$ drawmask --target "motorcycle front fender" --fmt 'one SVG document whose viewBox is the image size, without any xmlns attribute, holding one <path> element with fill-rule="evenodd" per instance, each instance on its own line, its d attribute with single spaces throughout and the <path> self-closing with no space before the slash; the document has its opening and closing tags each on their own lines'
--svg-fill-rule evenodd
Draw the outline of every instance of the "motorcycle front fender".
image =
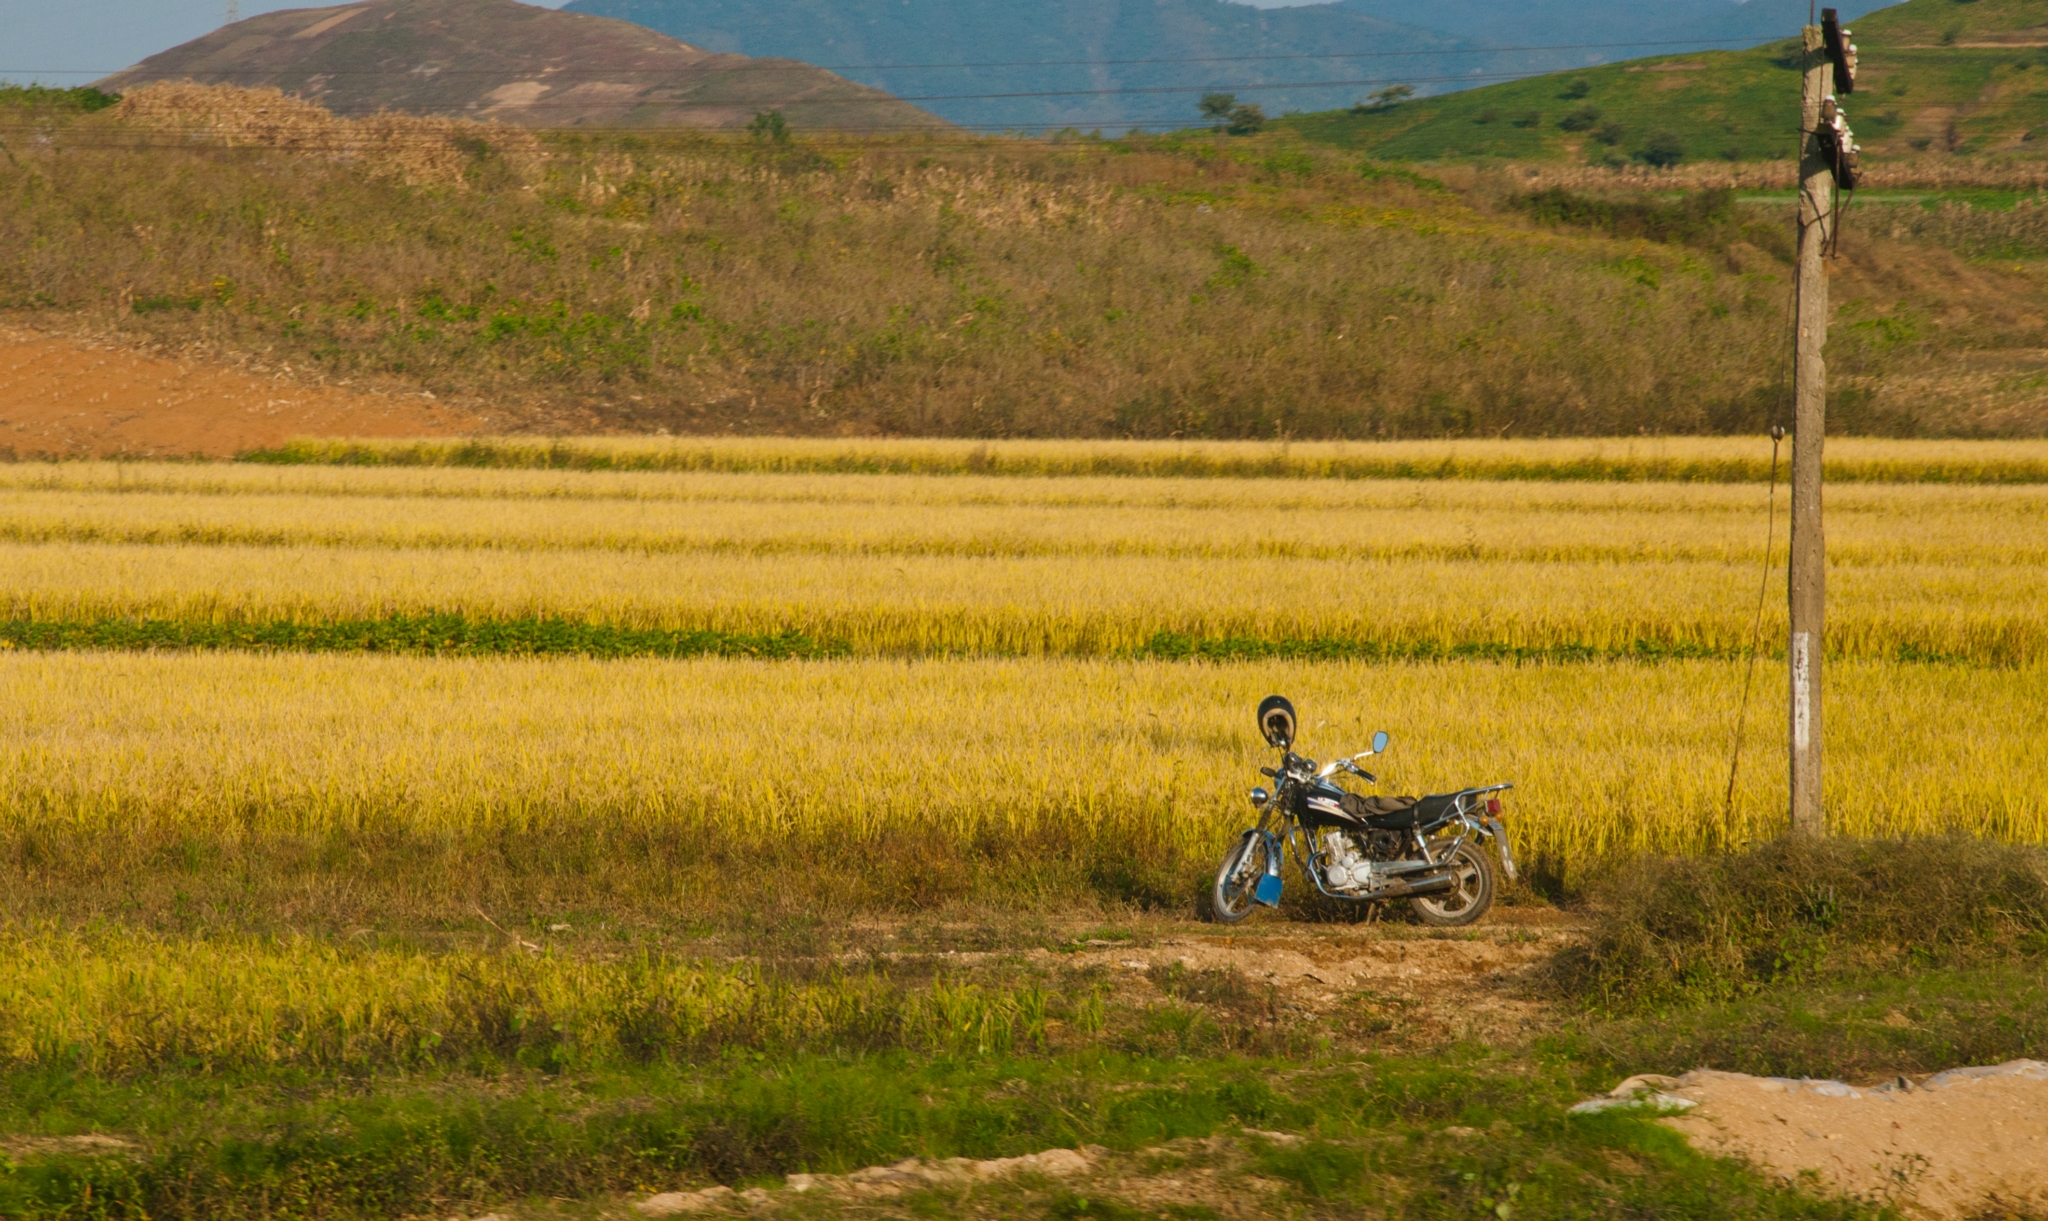
<svg viewBox="0 0 2048 1221">
<path fill-rule="evenodd" d="M 1265 838 L 1267 848 L 1264 874 L 1256 885 L 1253 896 L 1255 902 L 1265 906 L 1278 908 L 1283 888 L 1281 869 L 1283 861 L 1284 842 L 1279 836 L 1267 831 L 1258 830 L 1252 833 Z"/>
</svg>

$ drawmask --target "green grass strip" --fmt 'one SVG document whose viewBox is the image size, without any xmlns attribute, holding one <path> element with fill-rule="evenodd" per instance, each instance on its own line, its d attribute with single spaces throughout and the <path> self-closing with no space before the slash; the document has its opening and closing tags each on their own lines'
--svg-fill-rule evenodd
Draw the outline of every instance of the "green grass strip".
<svg viewBox="0 0 2048 1221">
<path fill-rule="evenodd" d="M 556 619 L 470 620 L 453 614 L 322 623 L 276 622 L 204 622 L 138 619 L 111 619 L 77 622 L 16 620 L 0 622 L 0 646 L 38 650 L 140 650 L 157 649 L 391 653 L 469 656 L 571 655 L 607 658 L 717 655 L 771 658 L 811 658 L 841 656 L 849 651 L 843 643 L 816 640 L 799 632 L 753 635 L 702 630 L 686 631 L 626 628 Z"/>
<path fill-rule="evenodd" d="M 793 630 L 769 634 L 630 628 L 558 619 L 472 620 L 454 614 L 313 623 L 288 621 L 222 622 L 127 618 L 76 621 L 0 620 L 0 650 L 65 651 L 282 651 L 316 653 L 379 653 L 448 656 L 577 656 L 603 658 L 717 656 L 799 660 L 856 656 L 852 644 Z M 1445 660 L 1477 660 L 1520 663 L 1585 663 L 1609 660 L 1662 661 L 1735 659 L 1746 656 L 1745 649 L 1639 640 L 1618 648 L 1567 642 L 1543 646 L 1521 646 L 1491 641 L 1445 642 L 1424 640 L 1399 642 L 1322 638 L 1195 637 L 1162 630 L 1122 657 L 1138 660 L 1224 662 L 1271 660 L 1407 662 Z M 1902 645 L 1890 660 L 1906 663 L 1979 665 L 2000 663 Z M 982 649 L 975 656 L 1013 655 Z"/>
<path fill-rule="evenodd" d="M 1495 455 L 1379 456 L 1363 453 L 1174 451 L 1166 448 L 1125 452 L 1078 447 L 1068 450 L 934 447 L 746 448 L 681 443 L 653 446 L 553 441 L 467 440 L 438 442 L 299 441 L 240 454 L 238 461 L 261 464 L 659 472 L 1107 477 L 1596 482 L 1763 483 L 1772 476 L 1769 452 L 1740 457 L 1574 456 L 1513 458 Z M 1836 483 L 2010 485 L 2048 484 L 2048 458 L 1949 456 L 1828 459 L 1825 478 Z"/>
<path fill-rule="evenodd" d="M 1151 637 L 1137 655 L 1162 660 L 1246 661 L 1251 660 L 1383 660 L 1388 661 L 1479 660 L 1524 663 L 1580 663 L 1609 660 L 1665 661 L 1738 659 L 1748 656 L 1747 649 L 1693 644 L 1676 644 L 1639 639 L 1624 647 L 1598 647 L 1574 642 L 1532 647 L 1484 641 L 1448 644 L 1436 641 L 1384 642 L 1330 638 L 1294 640 L 1270 640 L 1248 637 L 1198 638 L 1162 631 Z M 1906 643 L 1889 659 L 1903 663 L 1982 664 L 1978 659 L 1929 651 Z M 1764 650 L 1762 657 L 1783 658 L 1782 650 Z"/>
</svg>

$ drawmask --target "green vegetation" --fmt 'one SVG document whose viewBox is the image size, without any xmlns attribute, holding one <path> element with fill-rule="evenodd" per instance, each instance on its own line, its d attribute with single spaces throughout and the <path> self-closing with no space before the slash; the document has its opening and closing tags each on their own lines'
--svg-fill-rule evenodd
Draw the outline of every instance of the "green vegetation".
<svg viewBox="0 0 2048 1221">
<path fill-rule="evenodd" d="M 843 643 L 818 641 L 796 632 L 761 635 L 703 630 L 639 629 L 558 619 L 470 619 L 456 614 L 331 622 L 205 622 L 127 618 L 92 621 L 0 621 L 0 647 L 45 650 L 110 649 L 218 649 L 427 654 L 465 656 L 691 657 L 701 655 L 788 658 L 837 656 L 849 651 Z"/>
<path fill-rule="evenodd" d="M 1608 880 L 1595 902 L 1601 914 L 1587 948 L 1568 970 L 1573 986 L 1612 1008 L 1633 1009 L 1685 1000 L 1720 1001 L 1753 994 L 1770 983 L 1823 981 L 1930 966 L 1954 967 L 2048 955 L 2048 857 L 2036 849 L 1954 840 L 1775 842 L 1737 856 L 1641 860 Z"/>
<path fill-rule="evenodd" d="M 1095 953 L 1157 955 L 1175 929 L 1142 921 L 1068 931 L 1027 921 L 857 927 L 801 919 L 683 930 L 585 912 L 499 924 L 485 917 L 409 934 L 251 935 L 189 910 L 175 932 L 1 928 L 0 1212 L 11 1218 L 363 1217 L 493 1211 L 535 1218 L 701 1184 L 779 1187 L 784 1179 L 922 1159 L 1011 1157 L 1053 1147 L 1090 1150 L 1091 1175 L 1080 1183 L 1028 1176 L 869 1198 L 805 1197 L 802 1215 L 1200 1218 L 1251 1193 L 1310 1215 L 1569 1217 L 1610 1213 L 1688 1218 L 1882 1218 L 1884 1202 L 1839 1200 L 1699 1154 L 1647 1117 L 1565 1115 L 1567 1105 L 1631 1072 L 1696 1068 L 1859 1078 L 2040 1053 L 2048 1035 L 2048 992 L 2033 967 L 2045 946 L 2009 942 L 2006 931 L 2043 914 L 2039 855 L 1937 842 L 1810 844 L 1810 864 L 1780 846 L 1717 861 L 1720 886 L 1767 898 L 1797 876 L 1807 896 L 1784 909 L 1830 940 L 1742 998 L 1703 1002 L 1677 993 L 1619 1016 L 1576 1013 L 1592 977 L 1561 971 L 1573 997 L 1518 1039 L 1460 1040 L 1447 1009 L 1365 992 L 1309 1016 L 1275 986 L 1231 969 L 1157 965 L 1136 977 Z M 1610 877 L 1594 910 L 1595 936 L 1677 903 L 1702 875 L 1644 867 Z M 1397 942 L 1426 955 L 1449 945 L 1398 925 L 1340 933 L 1241 931 L 1256 946 L 1344 954 Z M 1898 884 L 1906 893 L 1869 902 L 1810 889 L 1817 878 Z M 1662 929 L 1668 949 L 1717 955 L 1717 933 L 1702 923 Z M 2019 903 L 1975 922 L 1913 901 L 2002 899 Z M 1898 955 L 1887 914 L 1937 938 L 1927 959 Z M 1204 1183 L 1202 1200 L 1159 1207 L 1160 1183 Z"/>
<path fill-rule="evenodd" d="M 26 86 L 0 85 L 0 107 L 12 110 L 49 110 L 91 113 L 111 107 L 121 100 L 119 93 L 108 93 L 92 87 L 63 88 L 34 85 Z"/>
<path fill-rule="evenodd" d="M 1796 40 L 1744 51 L 1696 52 L 1587 68 L 1386 105 L 1286 117 L 1277 123 L 1309 140 L 1395 159 L 1438 161 L 1464 158 L 1557 159 L 1657 167 L 1689 162 L 1785 160 L 1795 155 L 1800 56 Z M 2039 14 L 2024 0 L 1916 0 L 1870 13 L 1854 23 L 1861 63 L 1857 91 L 1844 99 L 1869 167 L 1884 175 L 1886 159 L 1932 154 L 2033 156 L 2048 128 L 2048 58 L 2031 45 L 1995 45 L 2036 24 Z"/>
<path fill-rule="evenodd" d="M 1760 432 L 1783 414 L 1788 209 L 1722 197 L 1652 198 L 1595 181 L 1547 184 L 1516 175 L 1429 175 L 1306 145 L 1286 133 L 1021 142 L 550 135 L 421 120 L 344 121 L 275 97 L 187 86 L 146 88 L 108 110 L 49 118 L 44 138 L 0 162 L 0 306 L 40 326 L 110 325 L 138 340 L 243 356 L 261 370 L 432 394 L 475 405 L 512 430 L 1300 439 Z M 2046 426 L 2024 375 L 2047 341 L 2038 266 L 2009 264 L 1978 275 L 1955 260 L 2045 249 L 2040 208 L 1915 210 L 1888 223 L 1859 210 L 1836 299 L 1847 324 L 1830 350 L 1836 433 L 2026 437 Z M 222 144 L 162 135 L 218 123 Z"/>
<path fill-rule="evenodd" d="M 0 1128 L 53 1133 L 42 1147 L 63 1150 L 65 1129 L 153 1133 L 141 1148 L 45 1153 L 0 1166 L 0 1207 L 9 1217 L 356 1217 L 504 1208 L 507 1200 L 591 1197 L 710 1182 L 775 1185 L 784 1173 L 841 1171 L 913 1157 L 998 1156 L 1085 1145 L 1105 1146 L 1109 1164 L 1132 1176 L 1209 1169 L 1222 1196 L 1256 1173 L 1281 1181 L 1281 1198 L 1315 1209 L 1365 1203 L 1398 1218 L 1496 1212 L 1495 1200 L 1514 1200 L 1514 1216 L 1564 1219 L 1601 1207 L 1683 1218 L 1850 1218 L 1875 1211 L 1811 1198 L 1737 1166 L 1692 1153 L 1677 1136 L 1639 1119 L 1565 1120 L 1560 1110 L 1586 1088 L 1570 1066 L 1465 1052 L 1449 1059 L 1337 1056 L 1310 1062 L 1119 1053 L 1107 1049 L 1046 1057 L 806 1054 L 582 1073 L 423 1074 L 317 1084 L 282 1072 L 160 1072 L 120 1082 L 48 1072 L 13 1072 L 0 1089 Z M 941 1208 L 974 1216 L 1161 1217 L 1121 1201 L 1114 1180 L 1084 1195 L 1030 1179 L 963 1192 L 936 1188 L 881 1207 L 899 1217 Z M 1293 1147 L 1237 1136 L 1242 1127 L 1308 1129 L 1317 1139 Z M 1213 1216 L 1207 1208 L 1184 1206 L 1175 1217 Z M 1220 1133 L 1237 1140 L 1219 1147 L 1197 1139 Z M 1439 1136 L 1453 1122 L 1471 1136 Z"/>
</svg>

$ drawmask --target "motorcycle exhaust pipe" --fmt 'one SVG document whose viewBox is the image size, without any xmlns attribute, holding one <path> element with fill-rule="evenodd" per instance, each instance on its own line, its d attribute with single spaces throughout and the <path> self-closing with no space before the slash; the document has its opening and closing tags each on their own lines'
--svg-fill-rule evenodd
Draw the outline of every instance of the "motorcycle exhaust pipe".
<svg viewBox="0 0 2048 1221">
<path fill-rule="evenodd" d="M 1416 879 L 1412 881 L 1398 880 L 1391 882 L 1384 887 L 1370 893 L 1369 897 L 1375 900 L 1397 899 L 1438 893 L 1456 888 L 1457 882 L 1453 874 L 1445 873 Z"/>
</svg>

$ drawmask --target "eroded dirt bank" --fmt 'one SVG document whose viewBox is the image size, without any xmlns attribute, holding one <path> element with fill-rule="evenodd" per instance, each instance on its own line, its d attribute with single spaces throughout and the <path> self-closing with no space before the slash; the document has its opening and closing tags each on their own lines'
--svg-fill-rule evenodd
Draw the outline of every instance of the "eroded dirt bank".
<svg viewBox="0 0 2048 1221">
<path fill-rule="evenodd" d="M 480 430 L 486 422 L 478 415 L 424 397 L 363 393 L 344 388 L 297 384 L 284 369 L 271 376 L 193 360 L 165 358 L 79 338 L 0 328 L 0 453 L 19 457 L 223 457 L 307 435 L 379 437 L 460 435 Z"/>
</svg>

